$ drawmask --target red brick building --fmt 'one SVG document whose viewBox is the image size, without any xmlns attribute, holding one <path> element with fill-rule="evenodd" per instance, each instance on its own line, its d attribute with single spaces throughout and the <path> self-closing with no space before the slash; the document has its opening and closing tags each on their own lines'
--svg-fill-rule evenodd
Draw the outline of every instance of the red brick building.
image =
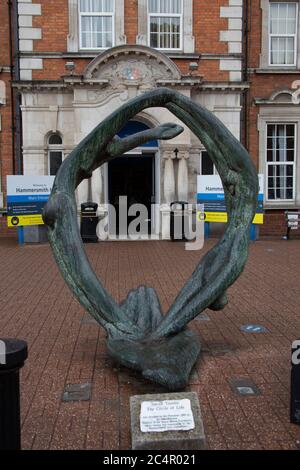
<svg viewBox="0 0 300 470">
<path fill-rule="evenodd" d="M 11 126 L 3 127 L 1 139 L 11 140 L 2 156 L 2 187 L 5 194 L 5 175 L 20 166 L 25 175 L 55 174 L 63 158 L 107 115 L 130 98 L 159 86 L 173 87 L 216 114 L 234 134 L 247 146 L 261 173 L 272 175 L 266 181 L 267 222 L 262 234 L 284 234 L 284 209 L 300 207 L 300 181 L 296 135 L 299 128 L 297 122 L 299 109 L 292 84 L 297 78 L 300 51 L 298 29 L 299 16 L 298 1 L 272 2 L 268 0 L 214 0 L 208 4 L 203 0 L 64 0 L 48 1 L 14 0 L 10 5 L 13 34 L 17 38 L 12 49 L 14 60 L 14 89 L 21 97 L 21 119 L 20 124 L 22 152 L 12 152 Z M 135 187 L 145 200 L 157 203 L 151 214 L 151 226 L 154 233 L 168 237 L 170 202 L 180 199 L 195 202 L 196 189 L 196 175 L 213 173 L 214 169 L 202 145 L 187 128 L 184 133 L 172 141 L 152 144 L 121 158 L 128 163 L 123 168 L 121 160 L 105 165 L 95 172 L 90 181 L 83 182 L 78 189 L 78 203 L 91 199 L 99 204 L 99 214 L 107 214 L 107 203 L 112 203 L 117 194 L 126 194 L 133 199 L 137 196 L 129 191 Z M 140 113 L 125 132 L 154 126 L 175 119 L 167 110 L 153 109 Z M 294 140 L 294 159 L 291 167 L 284 159 L 288 159 L 286 147 L 272 151 L 279 154 L 279 162 L 266 161 L 265 134 L 270 134 L 269 142 Z M 6 99 L 9 114 L 9 72 L 6 72 Z M 9 39 L 9 27 L 1 33 L 1 41 Z M 1 8 L 9 15 L 6 0 L 1 0 Z M 0 68 L 10 58 L 1 57 Z M 3 121 L 6 108 L 0 106 Z M 14 130 L 17 136 L 19 123 L 18 119 Z M 18 15 L 18 27 L 13 19 Z M 289 175 L 292 170 L 293 183 Z"/>
<path fill-rule="evenodd" d="M 6 174 L 12 174 L 14 170 L 13 157 L 13 148 L 14 136 L 12 129 L 14 125 L 12 109 L 12 90 L 11 86 L 12 76 L 12 60 L 10 44 L 11 44 L 11 33 L 9 8 L 6 1 L 1 1 L 0 6 L 0 16 L 1 20 L 0 25 L 0 235 L 7 234 L 6 225 L 6 218 L 2 217 L 2 211 L 5 206 Z"/>
<path fill-rule="evenodd" d="M 298 97 L 300 84 L 300 30 L 299 1 L 283 1 L 255 0 L 248 3 L 248 30 L 245 34 L 244 43 L 247 58 L 246 65 L 248 69 L 247 80 L 250 87 L 246 104 L 247 126 L 246 144 L 257 165 L 258 171 L 265 175 L 265 206 L 266 212 L 265 223 L 261 230 L 261 234 L 271 234 L 282 235 L 286 232 L 285 210 L 300 209 L 300 101 Z"/>
</svg>

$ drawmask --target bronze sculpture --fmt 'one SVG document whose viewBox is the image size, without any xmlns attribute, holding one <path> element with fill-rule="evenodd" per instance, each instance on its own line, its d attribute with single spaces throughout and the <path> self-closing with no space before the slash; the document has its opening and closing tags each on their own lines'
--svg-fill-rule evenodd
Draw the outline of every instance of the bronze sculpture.
<svg viewBox="0 0 300 470">
<path fill-rule="evenodd" d="M 64 161 L 57 175 L 50 199 L 44 210 L 44 220 L 48 227 L 49 238 L 55 258 L 64 278 L 77 298 L 87 311 L 106 329 L 108 336 L 108 353 L 123 365 L 140 371 L 144 377 L 173 390 L 182 389 L 188 382 L 189 374 L 200 352 L 200 343 L 197 335 L 186 328 L 187 324 L 205 309 L 220 310 L 227 304 L 226 291 L 242 272 L 247 259 L 250 229 L 257 205 L 258 181 L 256 171 L 249 155 L 241 144 L 215 116 L 176 91 L 160 88 L 132 100 L 110 115 L 87 136 Z M 92 172 L 104 163 L 152 139 L 171 139 L 184 130 L 180 126 L 168 124 L 122 139 L 115 137 L 124 125 L 137 114 L 148 107 L 166 107 L 192 130 L 207 149 L 221 177 L 225 193 L 228 216 L 228 223 L 224 236 L 204 257 L 184 286 L 165 316 L 162 315 L 159 300 L 154 290 L 143 286 L 130 292 L 126 300 L 119 305 L 105 290 L 94 273 L 85 254 L 78 227 L 76 214 L 75 189 L 82 180 L 91 176 Z"/>
</svg>

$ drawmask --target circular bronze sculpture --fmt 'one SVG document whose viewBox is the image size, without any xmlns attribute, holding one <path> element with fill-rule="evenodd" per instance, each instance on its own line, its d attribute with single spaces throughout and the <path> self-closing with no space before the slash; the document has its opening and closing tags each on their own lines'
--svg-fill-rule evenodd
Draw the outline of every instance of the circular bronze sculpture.
<svg viewBox="0 0 300 470">
<path fill-rule="evenodd" d="M 141 372 L 143 376 L 172 390 L 179 390 L 187 385 L 190 372 L 200 352 L 200 342 L 198 336 L 186 328 L 187 324 L 205 309 L 220 310 L 227 304 L 226 291 L 242 272 L 247 259 L 251 225 L 257 205 L 258 183 L 257 173 L 249 155 L 241 144 L 213 114 L 176 91 L 161 88 L 131 100 L 113 113 L 94 129 L 64 161 L 56 177 L 51 196 L 44 210 L 44 220 L 48 227 L 49 238 L 55 258 L 65 280 L 79 301 L 107 332 L 108 353 L 123 365 Z M 158 297 L 154 289 L 143 286 L 130 292 L 126 300 L 119 305 L 106 291 L 95 275 L 86 256 L 78 228 L 75 189 L 83 179 L 89 178 L 94 170 L 103 164 L 148 141 L 155 139 L 171 139 L 183 131 L 181 126 L 167 124 L 121 139 L 116 136 L 128 121 L 141 111 L 150 107 L 166 107 L 192 130 L 205 146 L 217 169 L 224 187 L 228 217 L 228 223 L 224 236 L 203 258 L 176 298 L 166 315 L 162 314 Z"/>
</svg>

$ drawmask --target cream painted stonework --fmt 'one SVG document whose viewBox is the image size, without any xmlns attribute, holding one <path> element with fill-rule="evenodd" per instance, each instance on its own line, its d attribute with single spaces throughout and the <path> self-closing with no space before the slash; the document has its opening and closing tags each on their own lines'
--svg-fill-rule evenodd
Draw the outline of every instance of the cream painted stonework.
<svg viewBox="0 0 300 470">
<path fill-rule="evenodd" d="M 111 113 L 116 110 L 131 98 L 162 85 L 172 87 L 216 114 L 234 134 L 238 139 L 240 132 L 240 91 L 214 91 L 201 89 L 201 84 L 194 88 L 193 83 L 186 83 L 175 64 L 164 55 L 143 46 L 120 46 L 97 56 L 88 66 L 80 83 L 69 83 L 65 86 L 38 90 L 27 86 L 22 88 L 23 151 L 25 174 L 45 174 L 49 173 L 47 139 L 50 132 L 59 132 L 62 137 L 64 156 L 68 155 L 77 144 L 103 120 Z M 169 238 L 170 202 L 179 198 L 195 203 L 197 190 L 196 185 L 199 168 L 200 152 L 204 147 L 187 127 L 183 126 L 184 132 L 171 141 L 159 142 L 159 148 L 153 150 L 155 157 L 155 201 L 159 206 L 156 229 L 165 238 Z M 108 201 L 108 189 L 107 164 L 95 172 L 92 179 L 83 183 L 77 193 L 78 207 L 90 197 L 95 198 L 100 207 L 101 215 L 107 215 L 105 205 Z M 139 114 L 136 119 L 152 127 L 168 122 L 182 123 L 165 108 L 150 108 Z M 139 149 L 141 153 L 146 149 Z"/>
<path fill-rule="evenodd" d="M 226 30 L 220 31 L 220 41 L 228 43 L 228 54 L 242 55 L 242 42 L 243 20 L 243 0 L 229 0 L 229 5 L 220 7 L 220 17 L 228 19 L 228 29 Z M 220 70 L 224 70 L 229 71 L 229 80 L 233 82 L 238 82 L 242 80 L 242 63 L 240 57 L 234 58 L 224 58 L 220 60 Z"/>
<path fill-rule="evenodd" d="M 41 16 L 42 12 L 41 4 L 36 3 L 32 3 L 32 0 L 18 0 L 18 16 L 19 32 L 18 30 L 19 38 L 19 49 L 21 54 L 20 63 L 20 80 L 32 80 L 32 71 L 39 69 L 39 70 L 43 69 L 43 59 L 31 57 L 29 58 L 22 58 L 22 52 L 34 52 L 34 39 L 42 39 L 42 29 L 32 27 L 33 19 L 34 16 Z"/>
</svg>

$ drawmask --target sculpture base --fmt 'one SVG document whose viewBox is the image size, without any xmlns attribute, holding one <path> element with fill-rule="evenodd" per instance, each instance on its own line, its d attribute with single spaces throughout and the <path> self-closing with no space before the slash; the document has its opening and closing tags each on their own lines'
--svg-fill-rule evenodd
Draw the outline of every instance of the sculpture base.
<svg viewBox="0 0 300 470">
<path fill-rule="evenodd" d="M 198 396 L 194 391 L 187 393 L 176 393 L 134 396 L 130 398 L 131 420 L 132 450 L 201 450 L 206 448 L 206 444 L 203 421 Z M 189 430 L 184 430 L 157 432 L 142 432 L 141 427 L 141 407 L 143 402 L 147 402 L 150 404 L 154 402 L 169 401 L 173 402 L 176 400 L 189 400 L 191 405 L 191 409 L 194 421 L 194 428 Z M 176 417 L 176 410 L 174 414 Z"/>
<path fill-rule="evenodd" d="M 108 339 L 107 345 L 109 355 L 124 366 L 141 372 L 143 377 L 172 391 L 182 390 L 188 385 L 189 375 L 198 357 L 201 348 L 199 338 L 196 334 L 189 330 L 185 330 L 176 335 L 164 338 L 158 341 L 146 341 L 140 342 L 125 340 L 120 340 Z"/>
</svg>

